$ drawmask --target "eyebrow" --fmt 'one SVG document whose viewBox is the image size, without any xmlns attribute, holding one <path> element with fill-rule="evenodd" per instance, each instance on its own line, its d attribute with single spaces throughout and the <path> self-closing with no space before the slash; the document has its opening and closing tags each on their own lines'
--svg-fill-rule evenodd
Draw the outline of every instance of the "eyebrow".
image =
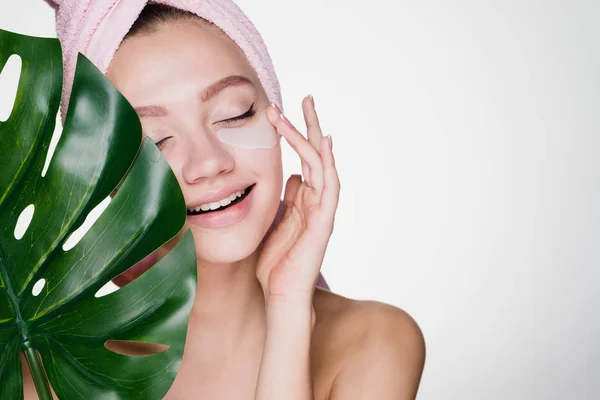
<svg viewBox="0 0 600 400">
<path fill-rule="evenodd" d="M 229 87 L 248 86 L 253 86 L 252 81 L 246 77 L 239 75 L 230 75 L 215 82 L 208 87 L 202 90 L 200 94 L 200 98 L 202 102 L 206 102 L 219 94 L 220 92 Z M 142 106 L 134 108 L 139 118 L 148 117 L 163 117 L 168 115 L 168 111 L 165 107 L 153 105 L 148 106 Z"/>
</svg>

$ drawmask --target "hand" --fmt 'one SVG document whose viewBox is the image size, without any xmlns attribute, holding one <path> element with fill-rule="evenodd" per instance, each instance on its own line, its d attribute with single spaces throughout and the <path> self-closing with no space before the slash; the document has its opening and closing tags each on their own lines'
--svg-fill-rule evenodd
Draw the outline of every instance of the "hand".
<svg viewBox="0 0 600 400">
<path fill-rule="evenodd" d="M 263 288 L 266 300 L 296 298 L 311 299 L 329 239 L 333 231 L 334 219 L 339 197 L 340 185 L 332 151 L 331 136 L 323 137 L 312 97 L 307 97 L 301 102 L 308 135 L 308 141 L 281 113 L 277 106 L 271 105 L 266 116 L 301 158 L 303 179 L 298 175 L 291 176 L 287 181 L 283 203 L 284 209 L 283 216 L 280 222 L 266 240 L 260 253 L 257 266 L 257 276 Z"/>
</svg>

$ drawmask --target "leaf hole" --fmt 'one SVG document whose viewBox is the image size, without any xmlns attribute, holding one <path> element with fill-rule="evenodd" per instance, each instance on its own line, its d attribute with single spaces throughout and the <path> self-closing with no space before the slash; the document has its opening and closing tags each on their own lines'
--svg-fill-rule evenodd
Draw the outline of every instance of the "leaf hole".
<svg viewBox="0 0 600 400">
<path fill-rule="evenodd" d="M 154 251 L 143 259 L 129 268 L 125 271 L 113 279 L 112 282 L 119 287 L 123 287 L 132 282 L 138 278 L 147 271 L 159 261 L 158 251 Z"/>
<path fill-rule="evenodd" d="M 16 99 L 22 67 L 22 60 L 20 56 L 16 54 L 12 54 L 8 59 L 4 67 L 0 72 L 0 94 L 1 92 L 3 101 L 0 101 L 0 122 L 4 122 L 7 121 L 12 113 Z"/>
<path fill-rule="evenodd" d="M 140 356 L 156 354 L 166 351 L 170 347 L 166 345 L 147 342 L 123 340 L 107 340 L 105 343 L 105 348 L 118 354 L 133 356 Z"/>
<path fill-rule="evenodd" d="M 60 117 L 60 113 L 57 113 L 56 118 L 54 131 L 50 142 L 49 146 L 41 176 L 45 177 L 46 174 L 60 138 L 62 135 L 62 131 L 63 129 Z"/>
<path fill-rule="evenodd" d="M 110 195 L 101 202 L 89 212 L 81 226 L 74 231 L 69 236 L 65 241 L 62 246 L 63 251 L 68 251 L 75 247 L 79 242 L 85 235 L 101 215 L 111 202 Z"/>
<path fill-rule="evenodd" d="M 105 296 L 114 292 L 120 289 L 121 288 L 111 281 L 107 283 L 95 293 L 95 297 L 98 298 Z"/>
<path fill-rule="evenodd" d="M 14 237 L 18 240 L 22 239 L 30 225 L 34 214 L 35 208 L 34 204 L 30 204 L 22 211 L 18 218 L 14 231 Z"/>
<path fill-rule="evenodd" d="M 32 295 L 34 296 L 38 296 L 41 292 L 44 287 L 45 287 L 46 281 L 46 280 L 42 278 L 35 283 L 32 289 Z"/>
</svg>

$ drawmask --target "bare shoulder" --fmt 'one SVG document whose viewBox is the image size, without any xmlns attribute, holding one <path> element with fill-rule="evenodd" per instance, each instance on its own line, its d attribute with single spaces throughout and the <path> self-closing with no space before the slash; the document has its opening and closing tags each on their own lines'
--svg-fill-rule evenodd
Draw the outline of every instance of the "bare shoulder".
<svg viewBox="0 0 600 400">
<path fill-rule="evenodd" d="M 374 350 L 379 347 L 402 347 L 407 351 L 412 352 L 425 351 L 423 335 L 416 321 L 407 313 L 401 309 L 391 305 L 374 301 L 363 301 L 353 300 L 318 288 L 315 293 L 314 304 L 317 321 L 314 334 L 319 341 L 334 347 L 333 341 L 339 343 L 339 351 L 343 351 L 346 355 L 358 352 Z M 318 345 L 323 343 L 314 343 Z"/>
<path fill-rule="evenodd" d="M 380 398 L 409 399 L 415 397 L 425 362 L 425 344 L 422 332 L 415 320 L 402 309 L 376 301 L 359 301 L 346 298 L 318 288 L 315 293 L 314 304 L 317 320 L 313 334 L 312 352 L 313 356 L 313 369 L 317 368 L 317 373 L 326 374 L 330 387 L 329 394 L 331 399 L 341 398 L 345 399 Z M 365 391 L 364 396 L 360 395 L 361 390 Z"/>
</svg>

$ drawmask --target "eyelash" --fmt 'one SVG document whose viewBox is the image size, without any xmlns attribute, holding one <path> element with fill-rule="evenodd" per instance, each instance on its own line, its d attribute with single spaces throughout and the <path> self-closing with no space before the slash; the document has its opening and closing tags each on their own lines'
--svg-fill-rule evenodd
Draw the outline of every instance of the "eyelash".
<svg viewBox="0 0 600 400">
<path fill-rule="evenodd" d="M 155 144 L 160 151 L 161 148 L 161 144 L 162 144 L 167 140 L 171 137 L 170 136 L 168 137 L 167 137 L 157 142 L 155 142 Z"/>
<path fill-rule="evenodd" d="M 256 113 L 256 111 L 254 108 L 254 103 L 252 103 L 249 109 L 245 113 L 238 116 L 223 120 L 217 122 L 226 123 L 230 123 L 249 118 L 253 117 Z M 167 137 L 157 142 L 155 142 L 155 145 L 160 149 L 161 144 L 171 137 Z"/>
<path fill-rule="evenodd" d="M 253 117 L 256 113 L 256 111 L 254 108 L 254 103 L 252 103 L 249 109 L 243 114 L 235 117 L 220 121 L 218 122 L 228 123 Z"/>
</svg>

